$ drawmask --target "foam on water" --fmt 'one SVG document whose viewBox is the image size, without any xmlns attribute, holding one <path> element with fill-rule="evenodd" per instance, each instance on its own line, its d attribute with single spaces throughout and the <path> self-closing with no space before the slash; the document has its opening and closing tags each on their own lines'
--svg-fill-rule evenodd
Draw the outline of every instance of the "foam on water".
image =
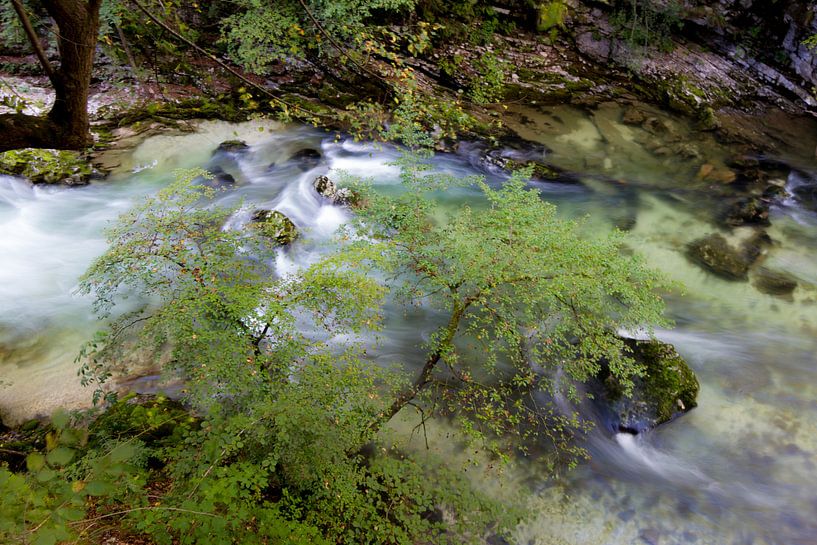
<svg viewBox="0 0 817 545">
<path fill-rule="evenodd" d="M 659 536 L 662 545 L 691 542 L 729 544 L 806 544 L 817 535 L 817 523 L 811 520 L 817 497 L 812 485 L 817 459 L 817 238 L 811 213 L 795 199 L 776 210 L 769 233 L 775 241 L 764 264 L 791 272 L 801 281 L 791 301 L 762 294 L 748 282 L 731 282 L 715 277 L 689 261 L 683 253 L 686 243 L 714 231 L 707 195 L 680 162 L 651 160 L 641 171 L 634 129 L 617 126 L 614 111 L 598 112 L 604 131 L 621 140 L 613 145 L 600 139 L 598 129 L 568 117 L 580 114 L 559 107 L 526 129 L 551 149 L 553 158 L 594 170 L 585 186 L 546 184 L 547 197 L 558 202 L 562 216 L 592 215 L 584 227 L 590 235 L 608 231 L 624 208 L 633 215 L 629 245 L 687 290 L 668 297 L 670 311 L 679 328 L 658 333 L 660 338 L 673 343 L 694 368 L 702 382 L 698 409 L 644 437 L 592 435 L 588 446 L 595 458 L 555 486 L 541 487 L 545 479 L 532 463 L 484 480 L 484 489 L 497 497 L 529 493 L 528 483 L 536 490 L 528 499 L 536 514 L 515 531 L 516 543 L 620 544 L 641 542 Z M 34 413 L 47 413 L 56 406 L 84 404 L 90 395 L 77 387 L 73 355 L 97 325 L 90 317 L 89 302 L 70 294 L 80 274 L 104 248 L 102 230 L 115 216 L 170 181 L 172 168 L 208 165 L 219 141 L 241 137 L 252 149 L 222 162 L 237 183 L 217 198 L 220 205 L 244 204 L 227 228 L 242 228 L 255 208 L 278 209 L 289 215 L 303 235 L 292 246 L 275 252 L 276 273 L 289 274 L 316 261 L 333 247 L 335 229 L 349 219 L 351 213 L 320 198 L 310 186 L 316 175 L 345 172 L 370 178 L 385 191 L 399 190 L 395 149 L 334 139 L 314 130 L 259 123 L 236 125 L 206 121 L 195 133 L 151 138 L 134 151 L 119 177 L 84 188 L 32 188 L 20 180 L 0 176 L 0 356 L 0 376 L 14 384 L 0 391 L 0 411 L 12 421 Z M 389 303 L 386 308 L 386 327 L 374 358 L 384 364 L 422 365 L 419 346 L 443 315 L 431 308 L 402 309 Z M 437 169 L 455 174 L 474 173 L 479 162 L 465 155 L 445 154 L 434 159 Z M 325 160 L 305 166 L 287 161 L 296 151 L 321 148 Z M 450 431 L 442 424 L 429 429 L 451 460 L 456 460 Z M 441 195 L 447 205 L 477 201 L 474 191 L 465 187 Z M 610 173 L 625 179 L 620 183 L 595 175 L 606 168 L 592 161 L 610 157 Z M 736 244 L 752 234 L 744 228 L 723 233 Z M 149 169 L 130 174 L 135 165 L 152 165 Z M 491 183 L 500 183 L 503 175 L 492 173 Z M 476 483 L 486 474 L 474 472 Z M 414 422 L 395 426 L 413 428 Z"/>
</svg>

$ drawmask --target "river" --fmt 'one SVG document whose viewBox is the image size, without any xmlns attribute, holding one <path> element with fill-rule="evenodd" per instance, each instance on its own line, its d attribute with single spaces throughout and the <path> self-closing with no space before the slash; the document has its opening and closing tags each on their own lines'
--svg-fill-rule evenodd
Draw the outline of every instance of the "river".
<svg viewBox="0 0 817 545">
<path fill-rule="evenodd" d="M 524 137 L 548 146 L 549 161 L 578 175 L 572 183 L 538 181 L 534 185 L 568 217 L 587 216 L 588 234 L 626 225 L 629 245 L 685 288 L 667 295 L 668 311 L 677 327 L 657 334 L 662 340 L 673 343 L 697 373 L 702 386 L 697 409 L 642 436 L 617 435 L 600 428 L 587 439 L 592 460 L 554 480 L 537 472 L 537 464 L 518 463 L 500 474 L 473 472 L 475 478 L 490 494 L 522 497 L 534 514 L 514 530 L 513 541 L 522 545 L 535 544 L 812 544 L 817 542 L 817 321 L 817 214 L 808 199 L 817 189 L 817 165 L 808 157 L 779 157 L 796 168 L 784 169 L 784 182 L 801 197 L 785 199 L 773 208 L 768 233 L 774 241 L 763 265 L 788 271 L 799 280 L 793 296 L 784 299 L 759 292 L 751 283 L 722 280 L 687 260 L 683 248 L 693 239 L 718 230 L 735 242 L 751 236 L 752 228 L 720 229 L 714 220 L 718 199 L 698 174 L 701 161 L 720 166 L 730 151 L 707 133 L 697 133 L 682 121 L 657 113 L 676 135 L 696 147 L 699 159 L 655 153 L 648 132 L 619 123 L 620 112 L 611 107 L 590 113 L 568 107 L 548 108 L 512 107 L 507 120 Z M 10 423 L 63 406 L 82 406 L 90 395 L 79 387 L 73 360 L 79 344 L 99 326 L 90 314 L 90 301 L 74 294 L 78 276 L 105 247 L 102 231 L 119 214 L 169 181 L 173 168 L 220 166 L 236 179 L 235 187 L 218 197 L 223 204 L 247 203 L 283 211 L 306 236 L 277 254 L 277 269 L 284 272 L 310 263 L 331 247 L 335 229 L 349 219 L 349 210 L 322 202 L 310 185 L 318 174 L 343 172 L 368 177 L 385 192 L 398 185 L 395 149 L 358 143 L 319 131 L 258 121 L 239 125 L 202 121 L 194 133 L 153 136 L 136 148 L 110 178 L 81 188 L 33 187 L 23 180 L 0 176 L 0 411 Z M 409 315 L 391 312 L 379 358 L 418 364 L 418 330 L 434 318 L 421 309 Z M 435 156 L 435 168 L 459 175 L 479 173 L 498 185 L 505 175 L 482 162 L 477 146 L 462 145 L 459 152 Z M 238 137 L 251 144 L 248 154 L 211 156 L 219 142 Z M 320 149 L 323 157 L 318 165 L 286 160 L 299 149 Z M 138 370 L 126 381 L 130 388 L 153 389 L 152 370 Z M 462 188 L 445 196 L 452 204 L 477 198 L 474 191 Z M 452 447 L 442 438 L 432 448 L 447 453 Z M 236 225 L 248 220 L 248 212 L 233 219 Z"/>
</svg>

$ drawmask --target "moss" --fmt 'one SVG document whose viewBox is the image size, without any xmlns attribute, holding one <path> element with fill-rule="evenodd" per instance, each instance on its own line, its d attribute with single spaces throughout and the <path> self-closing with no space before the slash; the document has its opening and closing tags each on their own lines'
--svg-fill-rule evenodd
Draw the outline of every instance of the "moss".
<svg viewBox="0 0 817 545">
<path fill-rule="evenodd" d="M 511 171 L 516 171 L 528 168 L 532 168 L 531 177 L 542 180 L 556 180 L 560 178 L 562 174 L 562 171 L 552 166 L 540 161 L 521 161 L 507 160 L 505 167 Z"/>
<path fill-rule="evenodd" d="M 258 210 L 253 214 L 251 227 L 258 230 L 265 236 L 273 240 L 281 245 L 287 245 L 294 241 L 298 235 L 297 229 L 292 221 L 281 212 L 274 210 Z"/>
<path fill-rule="evenodd" d="M 92 166 L 88 163 L 84 155 L 78 152 L 72 151 L 41 149 L 24 149 L 8 151 L 0 154 L 0 173 L 4 174 L 24 177 L 35 183 L 45 183 L 49 184 L 62 182 L 74 185 L 86 183 L 94 171 Z"/>
<path fill-rule="evenodd" d="M 103 117 L 111 121 L 118 127 L 135 125 L 145 121 L 157 121 L 170 125 L 177 121 L 193 119 L 218 119 L 227 121 L 238 122 L 248 120 L 249 112 L 243 109 L 236 98 L 229 95 L 221 95 L 214 98 L 198 97 L 176 102 L 154 102 L 144 103 L 123 112 L 119 111 L 108 111 L 103 113 Z"/>
<path fill-rule="evenodd" d="M 685 411 L 697 406 L 696 398 L 699 391 L 699 383 L 694 373 L 671 344 L 647 341 L 637 343 L 639 361 L 645 365 L 646 371 L 644 378 L 644 396 L 648 402 L 654 404 L 659 423 L 667 422 L 678 412 Z"/>
<path fill-rule="evenodd" d="M 604 367 L 600 377 L 603 385 L 602 398 L 608 403 L 608 408 L 614 415 L 614 428 L 635 432 L 645 431 L 670 420 L 678 414 L 685 412 L 697 406 L 696 400 L 699 390 L 699 383 L 694 373 L 671 344 L 654 341 L 638 341 L 624 338 L 624 343 L 631 351 L 631 356 L 644 370 L 644 376 L 633 378 L 633 387 L 631 395 L 627 397 L 625 388 L 610 372 L 609 368 Z"/>
</svg>

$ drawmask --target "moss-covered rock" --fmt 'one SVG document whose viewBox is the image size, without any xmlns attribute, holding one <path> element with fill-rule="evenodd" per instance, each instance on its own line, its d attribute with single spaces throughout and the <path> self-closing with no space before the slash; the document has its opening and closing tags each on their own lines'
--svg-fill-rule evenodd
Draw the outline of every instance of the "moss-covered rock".
<svg viewBox="0 0 817 545">
<path fill-rule="evenodd" d="M 293 222 L 284 214 L 276 210 L 266 210 L 262 209 L 254 212 L 250 226 L 281 245 L 287 245 L 294 241 L 298 235 L 297 229 Z"/>
<path fill-rule="evenodd" d="M 302 170 L 309 170 L 319 165 L 322 160 L 322 155 L 319 150 L 312 148 L 306 148 L 297 151 L 287 160 L 290 162 L 297 163 Z"/>
<path fill-rule="evenodd" d="M 313 186 L 318 194 L 327 199 L 333 204 L 342 206 L 347 205 L 355 206 L 361 198 L 350 188 L 339 188 L 331 179 L 324 175 L 317 177 L 313 182 Z"/>
<path fill-rule="evenodd" d="M 753 241 L 740 247 L 736 247 L 730 244 L 721 234 L 715 233 L 692 241 L 687 246 L 687 255 L 690 260 L 716 275 L 729 280 L 746 280 L 750 266 L 755 262 L 762 252 L 763 248 L 759 241 Z"/>
<path fill-rule="evenodd" d="M 791 299 L 792 294 L 798 285 L 797 278 L 787 272 L 764 267 L 760 267 L 754 274 L 754 278 L 753 285 L 761 292 L 770 295 L 787 299 Z"/>
<path fill-rule="evenodd" d="M 44 149 L 22 149 L 0 153 L 0 174 L 4 174 L 24 177 L 36 184 L 41 183 L 50 184 L 61 183 L 69 185 L 86 185 L 95 171 L 84 155 L 78 152 L 71 151 Z"/>
<path fill-rule="evenodd" d="M 229 140 L 221 142 L 217 147 L 214 153 L 222 152 L 227 153 L 233 153 L 235 154 L 247 152 L 249 149 L 249 145 L 242 140 L 234 139 L 236 140 Z"/>
<path fill-rule="evenodd" d="M 625 395 L 625 389 L 605 366 L 600 377 L 603 384 L 602 398 L 607 408 L 612 414 L 612 427 L 617 430 L 639 433 L 669 421 L 697 406 L 696 400 L 699 390 L 699 383 L 693 371 L 675 349 L 672 345 L 655 340 L 639 341 L 631 339 L 624 339 L 625 344 L 631 351 L 636 362 L 644 367 L 644 376 L 635 378 L 631 396 Z"/>
</svg>

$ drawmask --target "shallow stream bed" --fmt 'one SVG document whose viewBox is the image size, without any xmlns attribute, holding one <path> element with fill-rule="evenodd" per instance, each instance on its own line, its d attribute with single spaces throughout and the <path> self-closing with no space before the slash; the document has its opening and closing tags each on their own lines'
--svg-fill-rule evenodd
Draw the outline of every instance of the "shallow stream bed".
<svg viewBox="0 0 817 545">
<path fill-rule="evenodd" d="M 513 534 L 519 544 L 772 544 L 789 545 L 817 543 L 817 293 L 817 211 L 801 197 L 817 193 L 817 166 L 809 157 L 779 158 L 798 168 L 782 170 L 790 190 L 799 186 L 801 198 L 782 199 L 771 210 L 770 245 L 762 265 L 787 271 L 797 279 L 797 288 L 786 298 L 762 293 L 754 287 L 755 269 L 743 283 L 721 279 L 685 258 L 686 243 L 716 231 L 734 241 L 747 239 L 755 227 L 725 228 L 716 220 L 719 198 L 730 190 L 700 177 L 702 163 L 721 169 L 730 152 L 707 134 L 698 134 L 678 120 L 654 114 L 675 135 L 671 138 L 620 122 L 623 113 L 609 108 L 589 113 L 569 108 L 536 110 L 513 108 L 507 116 L 522 136 L 548 146 L 543 158 L 575 175 L 574 184 L 540 181 L 533 184 L 568 217 L 585 217 L 589 236 L 624 224 L 629 230 L 628 245 L 684 288 L 668 295 L 669 313 L 678 327 L 658 333 L 661 339 L 673 343 L 698 374 L 702 385 L 698 409 L 639 438 L 600 429 L 587 440 L 593 459 L 555 482 L 523 463 L 499 476 L 474 474 L 492 494 L 523 494 L 536 513 Z M 392 148 L 363 145 L 309 129 L 255 122 L 239 125 L 202 121 L 194 133 L 149 138 L 108 179 L 83 188 L 31 187 L 26 181 L 0 176 L 0 413 L 11 423 L 61 406 L 84 406 L 91 395 L 79 387 L 73 360 L 81 343 L 98 327 L 90 311 L 90 302 L 73 294 L 79 275 L 104 248 L 103 228 L 142 197 L 167 184 L 175 168 L 220 166 L 236 183 L 219 197 L 221 204 L 247 203 L 231 224 L 238 227 L 249 218 L 248 206 L 278 209 L 291 218 L 305 236 L 277 254 L 277 270 L 286 271 L 310 263 L 331 247 L 334 230 L 349 218 L 349 210 L 324 202 L 310 184 L 319 174 L 343 172 L 368 177 L 385 191 L 399 183 Z M 417 365 L 419 335 L 435 317 L 421 309 L 408 315 L 393 311 L 378 358 Z M 437 155 L 434 167 L 455 174 L 484 174 L 491 183 L 501 183 L 505 175 L 484 165 L 474 148 L 463 144 L 459 153 Z M 220 142 L 235 138 L 246 140 L 251 150 L 236 156 L 212 154 Z M 312 162 L 287 160 L 304 148 L 320 150 L 322 159 Z M 478 198 L 476 192 L 464 188 L 444 196 L 453 204 Z M 150 380 L 134 376 L 130 386 L 150 389 Z M 451 447 L 442 440 L 433 449 Z"/>
</svg>

